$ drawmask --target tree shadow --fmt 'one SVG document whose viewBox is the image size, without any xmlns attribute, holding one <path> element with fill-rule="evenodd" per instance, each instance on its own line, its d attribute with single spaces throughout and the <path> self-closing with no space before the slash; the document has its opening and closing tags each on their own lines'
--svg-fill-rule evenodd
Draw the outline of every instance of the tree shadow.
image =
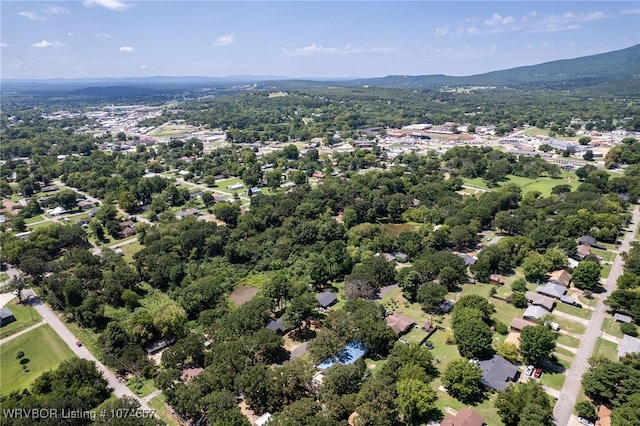
<svg viewBox="0 0 640 426">
<path fill-rule="evenodd" d="M 30 361 L 31 360 L 27 358 L 23 358 L 18 362 L 22 365 L 25 365 L 29 363 Z"/>
<path fill-rule="evenodd" d="M 297 341 L 302 342 L 308 341 L 316 337 L 316 333 L 314 330 L 306 328 L 300 328 L 291 332 L 290 336 L 293 340 Z"/>
</svg>

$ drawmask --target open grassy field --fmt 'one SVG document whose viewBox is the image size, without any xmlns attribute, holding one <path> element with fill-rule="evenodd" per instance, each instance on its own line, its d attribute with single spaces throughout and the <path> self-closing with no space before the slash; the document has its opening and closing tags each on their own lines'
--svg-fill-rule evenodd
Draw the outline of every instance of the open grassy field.
<svg viewBox="0 0 640 426">
<path fill-rule="evenodd" d="M 141 377 L 131 377 L 127 382 L 127 386 L 132 392 L 140 397 L 146 397 L 157 389 L 155 386 L 154 380 L 152 379 L 143 380 Z"/>
<path fill-rule="evenodd" d="M 384 233 L 396 237 L 404 231 L 414 232 L 419 230 L 420 225 L 416 223 L 404 223 L 400 224 L 383 224 Z"/>
<path fill-rule="evenodd" d="M 44 220 L 44 218 L 42 215 L 38 215 L 27 219 L 25 219 L 25 224 L 29 225 L 30 224 Z"/>
<path fill-rule="evenodd" d="M 571 333 L 578 334 L 584 334 L 586 327 L 582 324 L 563 318 L 556 316 L 552 316 L 552 321 L 557 323 L 560 327 L 560 329 Z"/>
<path fill-rule="evenodd" d="M 123 258 L 124 258 L 125 262 L 132 264 L 133 264 L 133 255 L 139 251 L 142 250 L 143 246 L 139 241 L 136 241 L 131 243 L 120 247 L 124 254 Z"/>
<path fill-rule="evenodd" d="M 558 336 L 557 343 L 574 348 L 578 348 L 580 341 L 574 337 L 559 333 Z"/>
<path fill-rule="evenodd" d="M 507 180 L 501 182 L 499 186 L 502 186 L 509 183 L 515 183 L 521 188 L 523 194 L 530 191 L 538 191 L 545 197 L 549 196 L 553 187 L 563 184 L 569 184 L 574 191 L 578 187 L 580 183 L 577 179 L 574 173 L 568 172 L 562 172 L 560 178 L 553 178 L 549 176 L 544 176 L 534 179 L 511 175 L 507 175 Z M 483 180 L 482 178 L 463 178 L 464 183 L 472 187 L 483 189 L 490 189 Z"/>
<path fill-rule="evenodd" d="M 159 396 L 153 398 L 148 404 L 152 409 L 156 410 L 156 414 L 165 422 L 171 426 L 179 426 L 180 424 L 177 420 L 172 414 L 171 409 L 166 403 L 166 399 L 164 395 L 160 394 Z"/>
<path fill-rule="evenodd" d="M 0 329 L 0 339 L 10 336 L 40 322 L 41 318 L 40 316 L 31 306 L 17 303 L 17 299 L 14 299 L 5 306 L 10 309 L 16 319 L 17 320 L 5 326 Z"/>
<path fill-rule="evenodd" d="M 13 391 L 27 388 L 44 372 L 55 368 L 63 361 L 73 357 L 73 352 L 48 325 L 44 325 L 3 344 L 0 351 L 0 371 L 3 378 L 1 392 L 6 395 Z M 21 363 L 15 356 L 20 349 L 25 355 Z M 23 365 L 27 366 L 27 371 L 23 370 Z"/>
<path fill-rule="evenodd" d="M 598 355 L 603 356 L 613 361 L 617 361 L 618 357 L 617 356 L 617 344 L 613 342 L 606 340 L 602 338 L 598 338 L 592 354 L 594 356 Z"/>
<path fill-rule="evenodd" d="M 531 127 L 522 133 L 525 135 L 532 136 L 534 135 L 549 136 L 549 130 L 547 129 L 542 129 L 535 127 Z"/>
</svg>

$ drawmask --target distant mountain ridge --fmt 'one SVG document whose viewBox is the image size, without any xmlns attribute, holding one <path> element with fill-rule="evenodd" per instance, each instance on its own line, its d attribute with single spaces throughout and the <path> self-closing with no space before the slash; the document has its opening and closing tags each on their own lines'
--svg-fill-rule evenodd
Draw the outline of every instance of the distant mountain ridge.
<svg viewBox="0 0 640 426">
<path fill-rule="evenodd" d="M 127 87 L 137 95 L 145 97 L 170 92 L 174 94 L 184 90 L 205 88 L 230 89 L 236 90 L 247 84 L 250 89 L 267 90 L 290 90 L 310 88 L 324 88 L 335 85 L 344 87 L 365 86 L 388 88 L 426 88 L 472 86 L 492 86 L 518 89 L 587 90 L 594 92 L 640 96 L 640 44 L 620 50 L 572 59 L 567 59 L 468 76 L 457 77 L 440 74 L 411 76 L 403 75 L 393 75 L 375 78 L 325 79 L 298 79 L 276 76 L 247 76 L 207 77 L 195 76 L 175 77 L 169 76 L 118 78 L 28 80 L 2 80 L 2 91 L 63 93 L 84 97 L 119 97 L 127 95 Z"/>
</svg>

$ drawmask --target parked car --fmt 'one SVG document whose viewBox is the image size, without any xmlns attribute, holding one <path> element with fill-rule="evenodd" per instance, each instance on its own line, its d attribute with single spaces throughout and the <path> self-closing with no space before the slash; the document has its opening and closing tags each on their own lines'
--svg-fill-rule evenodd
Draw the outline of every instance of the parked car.
<svg viewBox="0 0 640 426">
<path fill-rule="evenodd" d="M 531 376 L 533 374 L 535 367 L 532 365 L 530 365 L 526 368 L 525 373 L 526 376 Z"/>
<path fill-rule="evenodd" d="M 578 422 L 586 426 L 594 426 L 594 423 L 589 420 L 582 417 L 578 417 Z"/>
<path fill-rule="evenodd" d="M 451 311 L 454 305 L 455 304 L 451 301 L 446 301 L 440 304 L 440 309 L 445 313 L 447 313 Z"/>
<path fill-rule="evenodd" d="M 76 341 L 76 346 L 81 347 L 82 347 L 82 343 L 80 341 Z"/>
<path fill-rule="evenodd" d="M 542 372 L 541 368 L 536 368 L 535 371 L 534 376 L 536 379 L 540 379 L 541 375 L 542 377 Z"/>
</svg>

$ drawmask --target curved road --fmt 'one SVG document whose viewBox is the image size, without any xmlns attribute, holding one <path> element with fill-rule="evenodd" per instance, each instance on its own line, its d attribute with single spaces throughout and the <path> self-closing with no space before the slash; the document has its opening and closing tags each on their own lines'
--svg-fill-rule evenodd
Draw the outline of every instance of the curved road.
<svg viewBox="0 0 640 426">
<path fill-rule="evenodd" d="M 640 222 L 640 208 L 635 205 L 630 232 L 626 233 L 605 283 L 604 287 L 606 291 L 598 299 L 585 333 L 582 337 L 578 349 L 570 367 L 566 372 L 566 378 L 555 407 L 554 414 L 557 426 L 565 426 L 569 424 L 577 396 L 580 391 L 582 377 L 589 367 L 588 360 L 591 356 L 598 338 L 602 336 L 601 330 L 607 308 L 604 301 L 609 293 L 616 289 L 617 279 L 623 272 L 624 262 L 620 253 L 628 251 L 635 237 L 637 227 Z"/>
</svg>

